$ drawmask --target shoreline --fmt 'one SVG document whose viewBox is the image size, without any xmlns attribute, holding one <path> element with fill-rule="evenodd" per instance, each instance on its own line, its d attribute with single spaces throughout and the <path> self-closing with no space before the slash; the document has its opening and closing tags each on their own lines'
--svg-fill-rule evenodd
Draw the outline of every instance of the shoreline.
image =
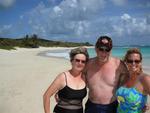
<svg viewBox="0 0 150 113">
<path fill-rule="evenodd" d="M 48 50 L 37 53 L 38 56 L 46 57 L 50 58 L 48 57 L 55 58 L 65 59 L 69 60 L 69 59 L 62 56 L 52 55 L 46 55 L 49 53 L 56 54 L 63 51 L 66 52 L 64 51 L 69 51 L 73 48 L 58 48 L 56 49 Z"/>
<path fill-rule="evenodd" d="M 0 49 L 0 93 L 1 91 L 0 98 L 1 101 L 0 106 L 0 112 L 3 113 L 44 113 L 43 104 L 43 94 L 50 84 L 58 74 L 66 70 L 70 69 L 70 61 L 66 59 L 62 58 L 52 57 L 46 57 L 38 55 L 41 52 L 47 51 L 51 50 L 66 49 L 61 47 L 55 48 L 57 47 L 51 48 L 53 47 L 47 48 L 42 47 L 38 48 L 28 49 L 24 48 L 17 48 L 17 50 L 13 50 L 9 51 L 10 50 L 4 50 Z M 51 107 L 51 111 L 53 111 L 53 109 L 56 103 L 53 97 L 52 96 Z M 149 111 L 146 113 L 150 113 Z"/>
</svg>

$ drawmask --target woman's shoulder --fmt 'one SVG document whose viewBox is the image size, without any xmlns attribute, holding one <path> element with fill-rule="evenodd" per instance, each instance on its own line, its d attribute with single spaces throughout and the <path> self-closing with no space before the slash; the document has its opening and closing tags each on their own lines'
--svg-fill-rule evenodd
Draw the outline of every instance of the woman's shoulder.
<svg viewBox="0 0 150 113">
<path fill-rule="evenodd" d="M 143 73 L 141 77 L 142 82 L 150 82 L 150 75 L 146 74 L 148 73 Z"/>
<path fill-rule="evenodd" d="M 55 83 L 60 85 L 61 86 L 60 90 L 62 88 L 66 85 L 65 76 L 65 72 L 62 72 L 58 74 L 55 79 Z M 67 72 L 67 71 L 66 70 L 66 72 Z"/>
<path fill-rule="evenodd" d="M 150 75 L 146 73 L 142 73 L 141 79 L 143 82 L 148 81 L 150 81 Z"/>
<path fill-rule="evenodd" d="M 150 93 L 150 75 L 149 75 L 145 73 L 143 73 L 141 77 L 141 83 L 142 83 L 145 90 L 149 95 Z"/>
<path fill-rule="evenodd" d="M 61 81 L 64 81 L 65 80 L 65 76 L 68 71 L 65 71 L 60 73 L 56 76 L 56 80 L 57 79 Z"/>
</svg>

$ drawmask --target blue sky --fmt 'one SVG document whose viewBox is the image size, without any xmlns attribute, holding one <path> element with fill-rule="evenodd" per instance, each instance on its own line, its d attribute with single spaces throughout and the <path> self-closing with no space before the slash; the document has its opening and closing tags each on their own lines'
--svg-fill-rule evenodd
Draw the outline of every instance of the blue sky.
<svg viewBox="0 0 150 113">
<path fill-rule="evenodd" d="M 133 44 L 144 45 L 150 45 L 150 0 L 0 0 L 0 37 L 11 38 L 19 38 L 23 37 L 28 34 L 29 35 L 36 34 L 40 37 L 46 39 L 64 41 L 87 42 L 93 43 L 94 44 L 98 37 L 102 35 L 106 35 L 111 36 L 115 45 L 129 45 Z"/>
</svg>

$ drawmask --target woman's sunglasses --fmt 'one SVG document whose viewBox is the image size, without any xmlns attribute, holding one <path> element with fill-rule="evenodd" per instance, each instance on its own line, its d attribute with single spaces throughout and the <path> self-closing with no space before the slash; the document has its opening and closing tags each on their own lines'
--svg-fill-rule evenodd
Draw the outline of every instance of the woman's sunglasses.
<svg viewBox="0 0 150 113">
<path fill-rule="evenodd" d="M 86 60 L 74 59 L 76 63 L 77 61 L 79 63 L 80 61 L 83 65 L 84 64 L 86 63 Z"/>
<path fill-rule="evenodd" d="M 133 63 L 131 64 L 136 63 L 137 64 L 141 62 L 141 60 L 129 60 L 128 58 L 127 63 L 131 63 L 129 64 Z"/>
</svg>

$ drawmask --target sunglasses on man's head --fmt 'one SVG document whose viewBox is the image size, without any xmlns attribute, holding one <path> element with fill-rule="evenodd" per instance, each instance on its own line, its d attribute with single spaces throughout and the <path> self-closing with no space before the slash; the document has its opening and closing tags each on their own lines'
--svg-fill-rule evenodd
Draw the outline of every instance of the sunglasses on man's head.
<svg viewBox="0 0 150 113">
<path fill-rule="evenodd" d="M 111 52 L 110 51 L 111 49 L 107 47 L 99 47 L 99 49 L 98 47 L 99 51 Z"/>
<path fill-rule="evenodd" d="M 74 59 L 76 63 L 77 61 L 79 63 L 80 61 L 83 65 L 84 64 L 86 63 L 86 60 Z"/>
<path fill-rule="evenodd" d="M 136 63 L 137 64 L 141 62 L 141 60 L 129 60 L 128 58 L 127 63 L 134 64 L 132 63 Z"/>
</svg>

